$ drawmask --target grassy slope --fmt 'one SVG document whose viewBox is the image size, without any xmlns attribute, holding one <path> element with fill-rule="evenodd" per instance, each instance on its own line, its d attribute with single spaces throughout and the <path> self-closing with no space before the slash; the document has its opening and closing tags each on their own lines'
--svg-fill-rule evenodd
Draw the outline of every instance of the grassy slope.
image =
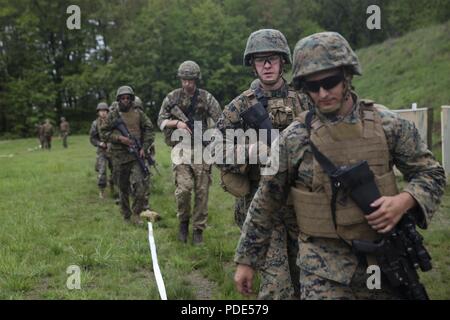
<svg viewBox="0 0 450 320">
<path fill-rule="evenodd" d="M 362 49 L 357 51 L 363 70 L 363 77 L 355 77 L 354 84 L 357 91 L 361 97 L 371 99 L 392 109 L 411 108 L 412 102 L 417 102 L 419 107 L 431 107 L 434 111 L 433 150 L 438 160 L 442 159 L 440 128 L 441 130 L 440 120 L 441 106 L 450 104 L 450 22 L 418 30 L 396 39 L 390 39 L 381 44 Z"/>
<path fill-rule="evenodd" d="M 450 21 L 448 23 L 418 30 L 397 39 L 391 39 L 381 44 L 362 49 L 357 52 L 363 68 L 363 76 L 355 78 L 354 84 L 360 96 L 372 99 L 393 109 L 397 109 L 405 107 L 410 107 L 412 102 L 417 102 L 419 107 L 434 107 L 438 113 L 441 105 L 450 105 Z"/>
</svg>

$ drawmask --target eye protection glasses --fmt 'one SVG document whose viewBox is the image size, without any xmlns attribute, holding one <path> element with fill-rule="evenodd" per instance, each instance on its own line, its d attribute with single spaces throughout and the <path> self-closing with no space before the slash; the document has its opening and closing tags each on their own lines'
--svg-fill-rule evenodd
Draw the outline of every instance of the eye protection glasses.
<svg viewBox="0 0 450 320">
<path fill-rule="evenodd" d="M 304 81 L 304 87 L 307 91 L 314 92 L 314 93 L 319 92 L 321 87 L 326 90 L 329 90 L 335 87 L 344 80 L 344 75 L 342 74 L 337 74 L 320 80 L 314 81 Z"/>
<path fill-rule="evenodd" d="M 264 66 L 266 63 L 267 62 L 271 65 L 276 62 L 279 61 L 280 57 L 277 55 L 269 55 L 271 56 L 258 57 L 254 57 L 253 60 L 254 64 L 260 66 Z"/>
</svg>

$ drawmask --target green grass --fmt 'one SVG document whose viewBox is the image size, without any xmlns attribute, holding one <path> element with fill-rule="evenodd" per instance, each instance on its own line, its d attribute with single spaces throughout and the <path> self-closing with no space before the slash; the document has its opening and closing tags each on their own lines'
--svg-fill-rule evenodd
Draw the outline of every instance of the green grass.
<svg viewBox="0 0 450 320">
<path fill-rule="evenodd" d="M 35 139 L 0 141 L 0 218 L 3 226 L 0 232 L 0 299 L 159 299 L 152 268 L 146 228 L 125 224 L 113 199 L 99 200 L 94 169 L 95 150 L 88 142 L 88 136 L 70 136 L 68 149 L 63 149 L 60 140 L 55 140 L 52 151 L 26 151 L 38 145 Z M 214 181 L 210 195 L 208 228 L 205 232 L 205 245 L 201 247 L 180 244 L 176 239 L 178 222 L 176 216 L 170 160 L 170 150 L 163 144 L 161 136 L 157 135 L 157 159 L 161 175 L 154 175 L 151 207 L 162 215 L 163 219 L 154 225 L 158 256 L 169 299 L 196 299 L 202 284 L 192 283 L 190 276 L 194 272 L 202 277 L 201 281 L 213 287 L 208 298 L 213 299 L 237 299 L 241 297 L 233 290 L 232 280 L 234 269 L 232 260 L 239 233 L 233 221 L 233 199 L 222 191 L 217 182 L 217 173 L 214 169 Z M 66 285 L 68 275 L 65 270 L 71 265 L 78 265 L 81 269 L 81 290 L 67 290 Z M 15 155 L 10 158 L 2 155 Z"/>
<path fill-rule="evenodd" d="M 0 299 L 159 299 L 152 268 L 146 229 L 124 223 L 112 198 L 101 201 L 98 197 L 94 168 L 95 150 L 89 145 L 87 136 L 70 136 L 68 149 L 63 149 L 59 140 L 54 141 L 54 148 L 51 152 L 40 150 L 26 151 L 36 145 L 35 138 L 0 142 L 0 218 L 3 226 L 0 232 Z M 154 229 L 159 261 L 169 299 L 241 299 L 234 289 L 233 278 L 235 267 L 232 261 L 239 232 L 233 221 L 233 199 L 220 188 L 216 169 L 210 195 L 208 228 L 205 232 L 205 245 L 200 247 L 182 244 L 176 241 L 178 223 L 175 215 L 174 187 L 171 173 L 170 150 L 163 144 L 161 135 L 157 134 L 157 158 L 161 175 L 154 175 L 151 207 L 162 215 L 163 219 L 154 225 Z M 422 277 L 434 299 L 450 299 L 450 261 L 450 198 L 448 189 L 441 209 L 436 215 L 430 229 L 424 232 L 427 244 L 433 257 L 434 269 Z M 69 275 L 65 272 L 70 265 L 78 265 L 81 269 L 81 290 L 68 290 L 65 284 Z M 11 158 L 1 156 L 13 154 Z"/>
<path fill-rule="evenodd" d="M 402 37 L 388 40 L 380 44 L 361 49 L 357 51 L 363 70 L 363 77 L 355 77 L 353 83 L 357 91 L 362 98 L 371 99 L 392 109 L 411 108 L 411 104 L 417 102 L 419 108 L 427 107 L 433 108 L 434 118 L 433 141 L 433 151 L 438 159 L 442 159 L 440 131 L 441 127 L 440 120 L 441 106 L 450 104 L 450 21 L 444 24 L 429 27 L 409 33 Z"/>
<path fill-rule="evenodd" d="M 450 21 L 444 24 L 414 31 L 400 38 L 390 39 L 381 44 L 362 49 L 357 51 L 363 70 L 363 77 L 355 77 L 354 84 L 358 93 L 363 97 L 372 99 L 393 109 L 410 108 L 412 103 L 417 102 L 419 107 L 431 107 L 436 109 L 436 113 L 440 112 L 441 105 L 450 105 L 450 78 L 449 74 L 450 66 Z"/>
</svg>

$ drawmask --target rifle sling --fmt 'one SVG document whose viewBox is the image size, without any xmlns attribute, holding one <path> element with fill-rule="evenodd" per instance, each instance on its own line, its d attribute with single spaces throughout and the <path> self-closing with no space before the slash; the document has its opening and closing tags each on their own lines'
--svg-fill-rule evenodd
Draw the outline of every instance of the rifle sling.
<svg viewBox="0 0 450 320">
<path fill-rule="evenodd" d="M 337 231 L 336 210 L 336 203 L 340 185 L 333 178 L 333 174 L 337 171 L 337 167 L 325 155 L 319 151 L 310 138 L 309 143 L 311 147 L 313 155 L 320 165 L 325 172 L 326 172 L 330 179 L 332 190 L 332 198 L 330 203 L 333 222 L 335 228 Z M 307 113 L 305 121 L 307 132 L 308 130 L 309 137 L 311 137 L 311 129 L 312 119 L 315 113 L 313 110 L 312 110 Z M 342 239 L 347 243 L 349 242 Z"/>
</svg>

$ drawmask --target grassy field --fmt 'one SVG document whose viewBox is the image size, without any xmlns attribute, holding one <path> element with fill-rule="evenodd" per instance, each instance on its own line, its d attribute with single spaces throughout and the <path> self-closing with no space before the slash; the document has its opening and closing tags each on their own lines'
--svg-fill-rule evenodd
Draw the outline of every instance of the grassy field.
<svg viewBox="0 0 450 320">
<path fill-rule="evenodd" d="M 68 149 L 63 149 L 60 140 L 55 140 L 53 151 L 33 150 L 37 143 L 35 139 L 0 141 L 0 217 L 2 224 L 0 235 L 0 299 L 159 299 L 152 269 L 146 229 L 124 223 L 112 199 L 99 200 L 94 169 L 95 150 L 88 142 L 88 136 L 70 136 Z M 242 298 L 234 290 L 232 279 L 234 271 L 233 256 L 239 233 L 233 222 L 233 199 L 221 190 L 215 169 L 209 204 L 209 226 L 205 233 L 205 245 L 200 247 L 180 244 L 176 239 L 178 223 L 176 219 L 169 151 L 157 134 L 157 158 L 161 175 L 155 174 L 150 205 L 164 217 L 154 225 L 158 256 L 169 299 L 238 299 Z M 430 229 L 424 233 L 427 244 L 433 256 L 434 270 L 422 276 L 434 299 L 450 299 L 450 193 L 447 189 L 447 196 Z M 81 290 L 68 290 L 65 284 L 69 275 L 65 272 L 70 265 L 78 265 L 81 269 Z"/>
<path fill-rule="evenodd" d="M 68 149 L 63 149 L 60 140 L 55 140 L 53 149 L 49 152 L 41 150 L 27 151 L 37 145 L 36 139 L 0 141 L 0 217 L 2 224 L 0 235 L 0 299 L 159 299 L 152 269 L 146 227 L 137 227 L 124 223 L 118 208 L 112 199 L 101 201 L 98 197 L 94 168 L 95 150 L 88 142 L 88 136 L 70 136 Z M 232 260 L 239 233 L 233 223 L 232 198 L 223 192 L 218 185 L 216 171 L 209 201 L 209 227 L 205 232 L 206 245 L 199 247 L 183 245 L 176 241 L 177 225 L 169 151 L 158 134 L 157 146 L 160 175 L 154 174 L 151 207 L 162 215 L 163 219 L 154 225 L 154 229 L 159 260 L 169 299 L 235 299 L 240 297 L 234 292 L 232 279 L 234 268 Z M 67 290 L 66 285 L 67 277 L 66 270 L 70 265 L 78 265 L 81 269 L 81 290 Z"/>
</svg>

